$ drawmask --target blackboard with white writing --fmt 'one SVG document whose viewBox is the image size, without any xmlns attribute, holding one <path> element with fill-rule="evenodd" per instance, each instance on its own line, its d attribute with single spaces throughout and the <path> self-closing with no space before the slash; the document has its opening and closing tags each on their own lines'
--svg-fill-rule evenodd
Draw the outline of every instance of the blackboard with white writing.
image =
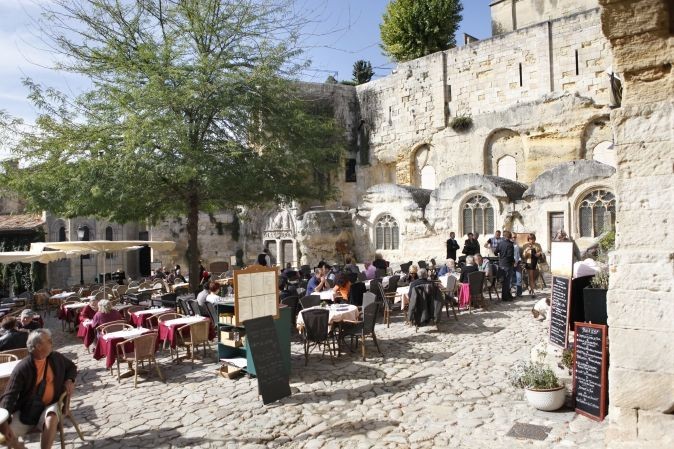
<svg viewBox="0 0 674 449">
<path fill-rule="evenodd" d="M 570 279 L 553 275 L 550 317 L 549 339 L 550 343 L 563 348 L 567 347 L 569 327 L 568 326 L 568 320 L 570 296 Z"/>
<path fill-rule="evenodd" d="M 576 322 L 575 327 L 574 389 L 574 398 L 576 405 L 576 412 L 599 421 L 603 420 L 606 414 L 607 366 L 607 326 Z"/>
<path fill-rule="evenodd" d="M 291 395 L 289 383 L 289 376 L 283 361 L 278 335 L 274 325 L 274 320 L 270 315 L 258 318 L 250 319 L 245 321 L 246 337 L 255 367 L 256 374 L 258 381 L 258 389 L 265 405 Z"/>
</svg>

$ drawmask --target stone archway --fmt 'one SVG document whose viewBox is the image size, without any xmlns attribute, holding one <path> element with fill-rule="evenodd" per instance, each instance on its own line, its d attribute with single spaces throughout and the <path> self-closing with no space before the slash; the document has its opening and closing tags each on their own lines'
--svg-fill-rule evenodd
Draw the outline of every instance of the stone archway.
<svg viewBox="0 0 674 449">
<path fill-rule="evenodd" d="M 610 118 L 605 115 L 594 117 L 588 121 L 584 128 L 581 139 L 581 143 L 577 157 L 579 159 L 583 159 L 594 160 L 594 150 L 599 144 L 606 141 L 613 142 L 613 131 L 610 122 Z M 604 148 L 600 146 L 600 150 Z"/>
<path fill-rule="evenodd" d="M 268 248 L 271 254 L 273 261 L 283 267 L 289 262 L 295 267 L 299 267 L 299 256 L 296 229 L 296 223 L 295 218 L 291 210 L 287 207 L 283 207 L 276 212 L 271 214 L 263 233 L 263 247 Z"/>
<path fill-rule="evenodd" d="M 524 167 L 524 146 L 520 134 L 510 129 L 505 128 L 493 131 L 486 139 L 484 149 L 484 175 L 497 175 L 499 172 L 499 161 L 508 156 L 514 159 L 514 165 L 516 169 Z"/>
</svg>

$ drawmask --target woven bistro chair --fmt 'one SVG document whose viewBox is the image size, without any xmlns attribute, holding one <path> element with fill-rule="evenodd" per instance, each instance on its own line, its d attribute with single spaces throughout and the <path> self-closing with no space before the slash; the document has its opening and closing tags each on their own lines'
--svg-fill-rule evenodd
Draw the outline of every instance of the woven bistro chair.
<svg viewBox="0 0 674 449">
<path fill-rule="evenodd" d="M 157 333 L 151 332 L 125 340 L 116 344 L 117 355 L 116 359 L 118 375 L 118 384 L 121 378 L 120 362 L 123 361 L 129 363 L 134 371 L 134 388 L 136 388 L 139 368 L 139 362 L 142 367 L 146 360 L 148 363 L 148 373 L 153 363 L 161 380 L 165 381 L 155 357 L 156 347 L 156 341 L 158 337 Z M 127 353 L 124 346 L 129 343 L 133 343 L 133 352 Z"/>
<path fill-rule="evenodd" d="M 6 363 L 19 360 L 19 358 L 14 354 L 0 353 L 0 363 Z"/>
<path fill-rule="evenodd" d="M 27 348 L 20 348 L 16 349 L 8 350 L 0 352 L 0 356 L 5 355 L 12 355 L 16 356 L 18 360 L 20 360 L 28 356 L 29 352 Z"/>
<path fill-rule="evenodd" d="M 191 358 L 192 366 L 194 366 L 195 353 L 197 348 L 202 344 L 203 350 L 203 355 L 205 358 L 206 350 L 206 345 L 208 345 L 209 350 L 211 349 L 210 342 L 208 338 L 210 323 L 208 320 L 188 324 L 177 329 L 176 335 L 178 336 L 179 345 L 185 347 L 187 351 L 191 350 Z M 178 358 L 178 346 L 176 346 L 176 358 Z M 186 335 L 185 331 L 189 330 L 189 335 Z"/>
<path fill-rule="evenodd" d="M 63 449 L 66 447 L 65 442 L 63 425 L 64 423 L 64 418 L 68 418 L 73 425 L 79 437 L 83 441 L 85 441 L 84 437 L 77 423 L 72 415 L 70 407 L 70 397 L 67 392 L 63 392 L 59 399 L 57 408 L 58 418 L 58 428 L 60 433 L 60 437 L 61 447 Z"/>
<path fill-rule="evenodd" d="M 106 323 L 98 327 L 98 330 L 102 336 L 110 333 L 125 330 L 135 329 L 133 326 L 123 321 L 115 321 L 113 322 Z"/>
</svg>

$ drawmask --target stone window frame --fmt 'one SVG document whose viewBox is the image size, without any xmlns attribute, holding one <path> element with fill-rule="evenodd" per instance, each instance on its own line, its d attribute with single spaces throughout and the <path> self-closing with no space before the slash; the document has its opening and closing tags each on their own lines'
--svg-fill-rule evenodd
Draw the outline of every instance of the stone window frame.
<svg viewBox="0 0 674 449">
<path fill-rule="evenodd" d="M 51 224 L 50 230 L 49 241 L 57 242 L 64 241 L 68 241 L 68 229 L 66 223 L 63 219 L 57 219 Z M 61 235 L 61 231 L 63 231 L 63 240 L 60 239 Z"/>
<path fill-rule="evenodd" d="M 465 195 L 460 203 L 461 205 L 458 209 L 458 218 L 461 228 L 461 232 L 463 236 L 467 235 L 469 231 L 473 233 L 477 232 L 481 235 L 493 234 L 496 229 L 499 229 L 496 224 L 498 203 L 495 203 L 494 198 L 484 192 L 478 191 L 471 191 Z M 486 200 L 492 211 L 492 229 L 490 230 L 484 228 L 480 231 L 476 231 L 474 222 L 475 220 L 475 213 L 472 218 L 473 224 L 472 229 L 466 229 L 464 218 L 464 211 L 467 205 L 477 197 L 480 197 Z M 484 213 L 483 211 L 482 219 L 484 224 Z"/>
<path fill-rule="evenodd" d="M 592 221 L 590 224 L 590 231 L 589 235 L 583 235 L 583 226 L 581 222 L 583 218 L 581 211 L 583 204 L 589 196 L 596 192 L 603 192 L 612 196 L 608 203 L 612 203 L 612 210 L 613 216 L 611 230 L 615 230 L 615 222 L 617 202 L 618 200 L 616 195 L 614 189 L 607 185 L 603 184 L 597 184 L 599 185 L 586 186 L 576 197 L 574 203 L 574 209 L 575 216 L 574 223 L 576 230 L 576 235 L 580 238 L 597 238 L 604 230 L 597 232 L 598 230 L 595 225 L 595 212 L 592 212 L 589 217 Z M 603 199 L 599 200 L 595 200 L 595 204 L 599 201 L 604 201 Z M 594 211 L 595 207 L 590 208 Z"/>
<path fill-rule="evenodd" d="M 401 249 L 400 234 L 400 228 L 399 221 L 390 212 L 384 212 L 378 216 L 374 222 L 373 229 L 373 236 L 374 246 L 376 251 L 397 251 Z M 390 229 L 390 247 L 387 247 L 386 234 L 387 229 Z M 378 234 L 378 230 L 381 226 L 382 230 L 381 238 Z"/>
</svg>

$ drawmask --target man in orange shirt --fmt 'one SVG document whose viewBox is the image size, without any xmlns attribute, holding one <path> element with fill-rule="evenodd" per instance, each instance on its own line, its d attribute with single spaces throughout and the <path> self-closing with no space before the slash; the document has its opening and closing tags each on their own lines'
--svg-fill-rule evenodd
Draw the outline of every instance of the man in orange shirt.
<svg viewBox="0 0 674 449">
<path fill-rule="evenodd" d="M 75 364 L 61 354 L 52 350 L 52 339 L 51 332 L 47 329 L 38 329 L 31 332 L 28 337 L 27 346 L 31 354 L 19 362 L 12 372 L 9 381 L 0 401 L 0 407 L 5 408 L 10 414 L 11 418 L 0 426 L 0 431 L 5 437 L 9 447 L 24 447 L 17 439 L 35 427 L 42 432 L 41 439 L 41 448 L 51 448 L 55 439 L 58 426 L 58 418 L 57 407 L 60 396 L 65 392 L 72 396 L 77 370 Z M 35 396 L 40 397 L 45 410 L 31 417 L 21 415 L 30 409 L 35 410 L 31 405 Z"/>
</svg>

